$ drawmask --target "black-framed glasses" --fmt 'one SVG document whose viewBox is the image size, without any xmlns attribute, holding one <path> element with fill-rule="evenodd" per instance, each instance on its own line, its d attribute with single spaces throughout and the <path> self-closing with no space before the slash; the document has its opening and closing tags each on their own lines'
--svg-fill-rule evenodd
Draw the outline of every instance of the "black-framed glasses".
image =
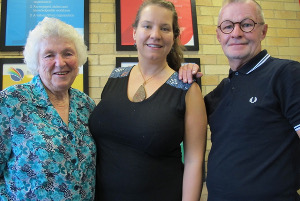
<svg viewBox="0 0 300 201">
<path fill-rule="evenodd" d="M 235 26 L 235 24 L 239 24 L 240 29 L 244 32 L 246 33 L 250 32 L 254 29 L 256 24 L 265 24 L 263 23 L 257 23 L 251 19 L 246 18 L 239 22 L 233 22 L 229 20 L 226 20 L 221 23 L 218 27 L 224 34 L 228 34 L 232 32 L 234 30 Z"/>
</svg>

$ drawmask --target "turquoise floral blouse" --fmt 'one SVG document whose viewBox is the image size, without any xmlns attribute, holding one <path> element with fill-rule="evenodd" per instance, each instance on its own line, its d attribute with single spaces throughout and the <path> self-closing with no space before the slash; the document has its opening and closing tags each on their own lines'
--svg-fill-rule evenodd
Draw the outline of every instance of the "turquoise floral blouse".
<svg viewBox="0 0 300 201">
<path fill-rule="evenodd" d="M 69 126 L 65 124 L 49 100 L 48 96 L 39 76 L 35 76 L 31 82 L 25 84 L 12 86 L 0 92 L 0 200 L 13 200 L 32 201 L 43 200 L 47 201 L 53 200 L 57 201 L 62 200 L 74 201 L 81 200 L 94 200 L 95 181 L 96 149 L 94 141 L 88 129 L 88 118 L 95 106 L 94 101 L 85 94 L 76 89 L 69 89 L 70 97 Z"/>
</svg>

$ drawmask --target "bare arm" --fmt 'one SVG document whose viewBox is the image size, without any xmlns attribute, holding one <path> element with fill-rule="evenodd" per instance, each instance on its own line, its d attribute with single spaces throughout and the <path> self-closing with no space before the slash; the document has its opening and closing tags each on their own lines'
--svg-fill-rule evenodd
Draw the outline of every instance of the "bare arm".
<svg viewBox="0 0 300 201">
<path fill-rule="evenodd" d="M 192 83 L 194 79 L 194 77 L 199 78 L 203 76 L 204 75 L 200 72 L 198 72 L 199 68 L 200 67 L 196 64 L 188 63 L 188 64 L 181 66 L 178 73 L 179 75 L 179 79 L 183 81 L 185 83 Z"/>
<path fill-rule="evenodd" d="M 204 157 L 206 141 L 207 121 L 205 108 L 203 99 L 201 91 L 199 86 L 194 82 L 191 87 L 187 93 L 185 98 L 186 102 L 185 125 L 184 148 L 184 165 L 183 188 L 183 194 L 182 201 L 199 201 L 200 199 L 202 188 L 202 177 L 205 175 L 202 175 L 202 166 L 204 161 Z"/>
<path fill-rule="evenodd" d="M 300 130 L 299 130 L 297 131 L 296 131 L 300 139 Z"/>
</svg>

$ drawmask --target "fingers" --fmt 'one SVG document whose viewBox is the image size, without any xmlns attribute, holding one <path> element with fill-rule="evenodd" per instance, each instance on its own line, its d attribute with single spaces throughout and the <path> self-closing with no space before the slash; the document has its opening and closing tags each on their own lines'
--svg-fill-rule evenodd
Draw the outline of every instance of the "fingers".
<svg viewBox="0 0 300 201">
<path fill-rule="evenodd" d="M 203 75 L 203 73 L 201 72 L 197 72 L 196 74 L 196 78 L 201 78 Z"/>
<path fill-rule="evenodd" d="M 194 72 L 193 68 L 193 64 L 189 64 L 187 64 L 192 66 L 190 67 L 189 65 L 187 68 L 186 75 L 186 79 L 188 83 L 193 83 L 194 79 L 193 78 L 193 73 L 196 73 L 197 71 Z"/>
<path fill-rule="evenodd" d="M 182 65 L 179 69 L 178 73 L 179 75 L 179 80 L 182 80 L 183 78 L 183 74 Z"/>
<path fill-rule="evenodd" d="M 195 75 L 199 70 L 199 66 L 196 64 L 192 64 L 192 74 Z"/>
<path fill-rule="evenodd" d="M 187 64 L 186 78 L 188 83 L 192 83 L 194 81 L 195 75 L 196 77 L 200 75 L 198 75 L 199 66 L 196 64 L 188 63 L 190 64 Z"/>
<path fill-rule="evenodd" d="M 192 83 L 194 80 L 194 76 L 196 76 L 196 78 L 199 78 L 203 76 L 203 74 L 199 72 L 198 73 L 199 67 L 197 64 L 189 63 L 180 67 L 179 72 L 178 70 L 179 75 L 179 79 L 183 81 L 185 83 Z"/>
<path fill-rule="evenodd" d="M 182 66 L 181 66 L 179 70 L 179 79 L 183 81 L 185 83 L 187 83 L 188 79 L 187 81 L 187 74 L 190 73 L 191 75 L 191 70 L 192 70 L 190 66 L 188 65 L 190 64 L 186 64 Z"/>
</svg>

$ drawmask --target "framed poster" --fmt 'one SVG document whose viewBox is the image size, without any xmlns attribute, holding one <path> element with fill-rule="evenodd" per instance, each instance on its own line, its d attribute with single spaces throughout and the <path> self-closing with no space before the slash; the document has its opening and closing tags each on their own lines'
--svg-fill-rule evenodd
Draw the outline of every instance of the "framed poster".
<svg viewBox="0 0 300 201">
<path fill-rule="evenodd" d="M 136 48 L 134 47 L 133 32 L 132 25 L 134 21 L 139 7 L 144 0 L 116 0 L 116 47 L 117 51 L 136 51 Z M 198 51 L 199 49 L 197 22 L 196 11 L 195 0 L 170 0 L 175 6 L 178 14 L 179 24 L 181 31 L 180 40 L 187 50 L 192 51 Z"/>
<path fill-rule="evenodd" d="M 33 76 L 28 69 L 26 65 L 24 62 L 23 58 L 4 58 L 0 59 L 0 90 L 2 90 L 12 85 L 18 84 L 22 84 L 30 81 L 34 77 Z M 80 67 L 79 73 L 74 82 L 72 86 L 72 87 L 77 89 L 87 94 L 88 94 L 88 62 L 83 65 L 83 67 Z"/>
<path fill-rule="evenodd" d="M 20 0 L 2 0 L 1 5 L 1 22 L 0 45 L 0 50 L 5 51 L 22 51 L 26 41 L 29 31 L 33 29 L 36 25 L 46 17 L 51 17 L 60 19 L 66 23 L 71 25 L 83 36 L 87 47 L 89 43 L 89 0 Z"/>
<path fill-rule="evenodd" d="M 138 62 L 138 58 L 136 57 L 116 57 L 116 67 L 126 67 L 136 65 Z M 200 62 L 200 58 L 185 58 L 184 61 L 185 62 L 181 64 L 183 65 L 189 63 L 194 63 L 198 65 L 199 67 L 199 71 L 201 71 Z M 197 78 L 196 81 L 199 85 L 201 89 L 202 87 L 201 82 L 201 78 Z"/>
</svg>

